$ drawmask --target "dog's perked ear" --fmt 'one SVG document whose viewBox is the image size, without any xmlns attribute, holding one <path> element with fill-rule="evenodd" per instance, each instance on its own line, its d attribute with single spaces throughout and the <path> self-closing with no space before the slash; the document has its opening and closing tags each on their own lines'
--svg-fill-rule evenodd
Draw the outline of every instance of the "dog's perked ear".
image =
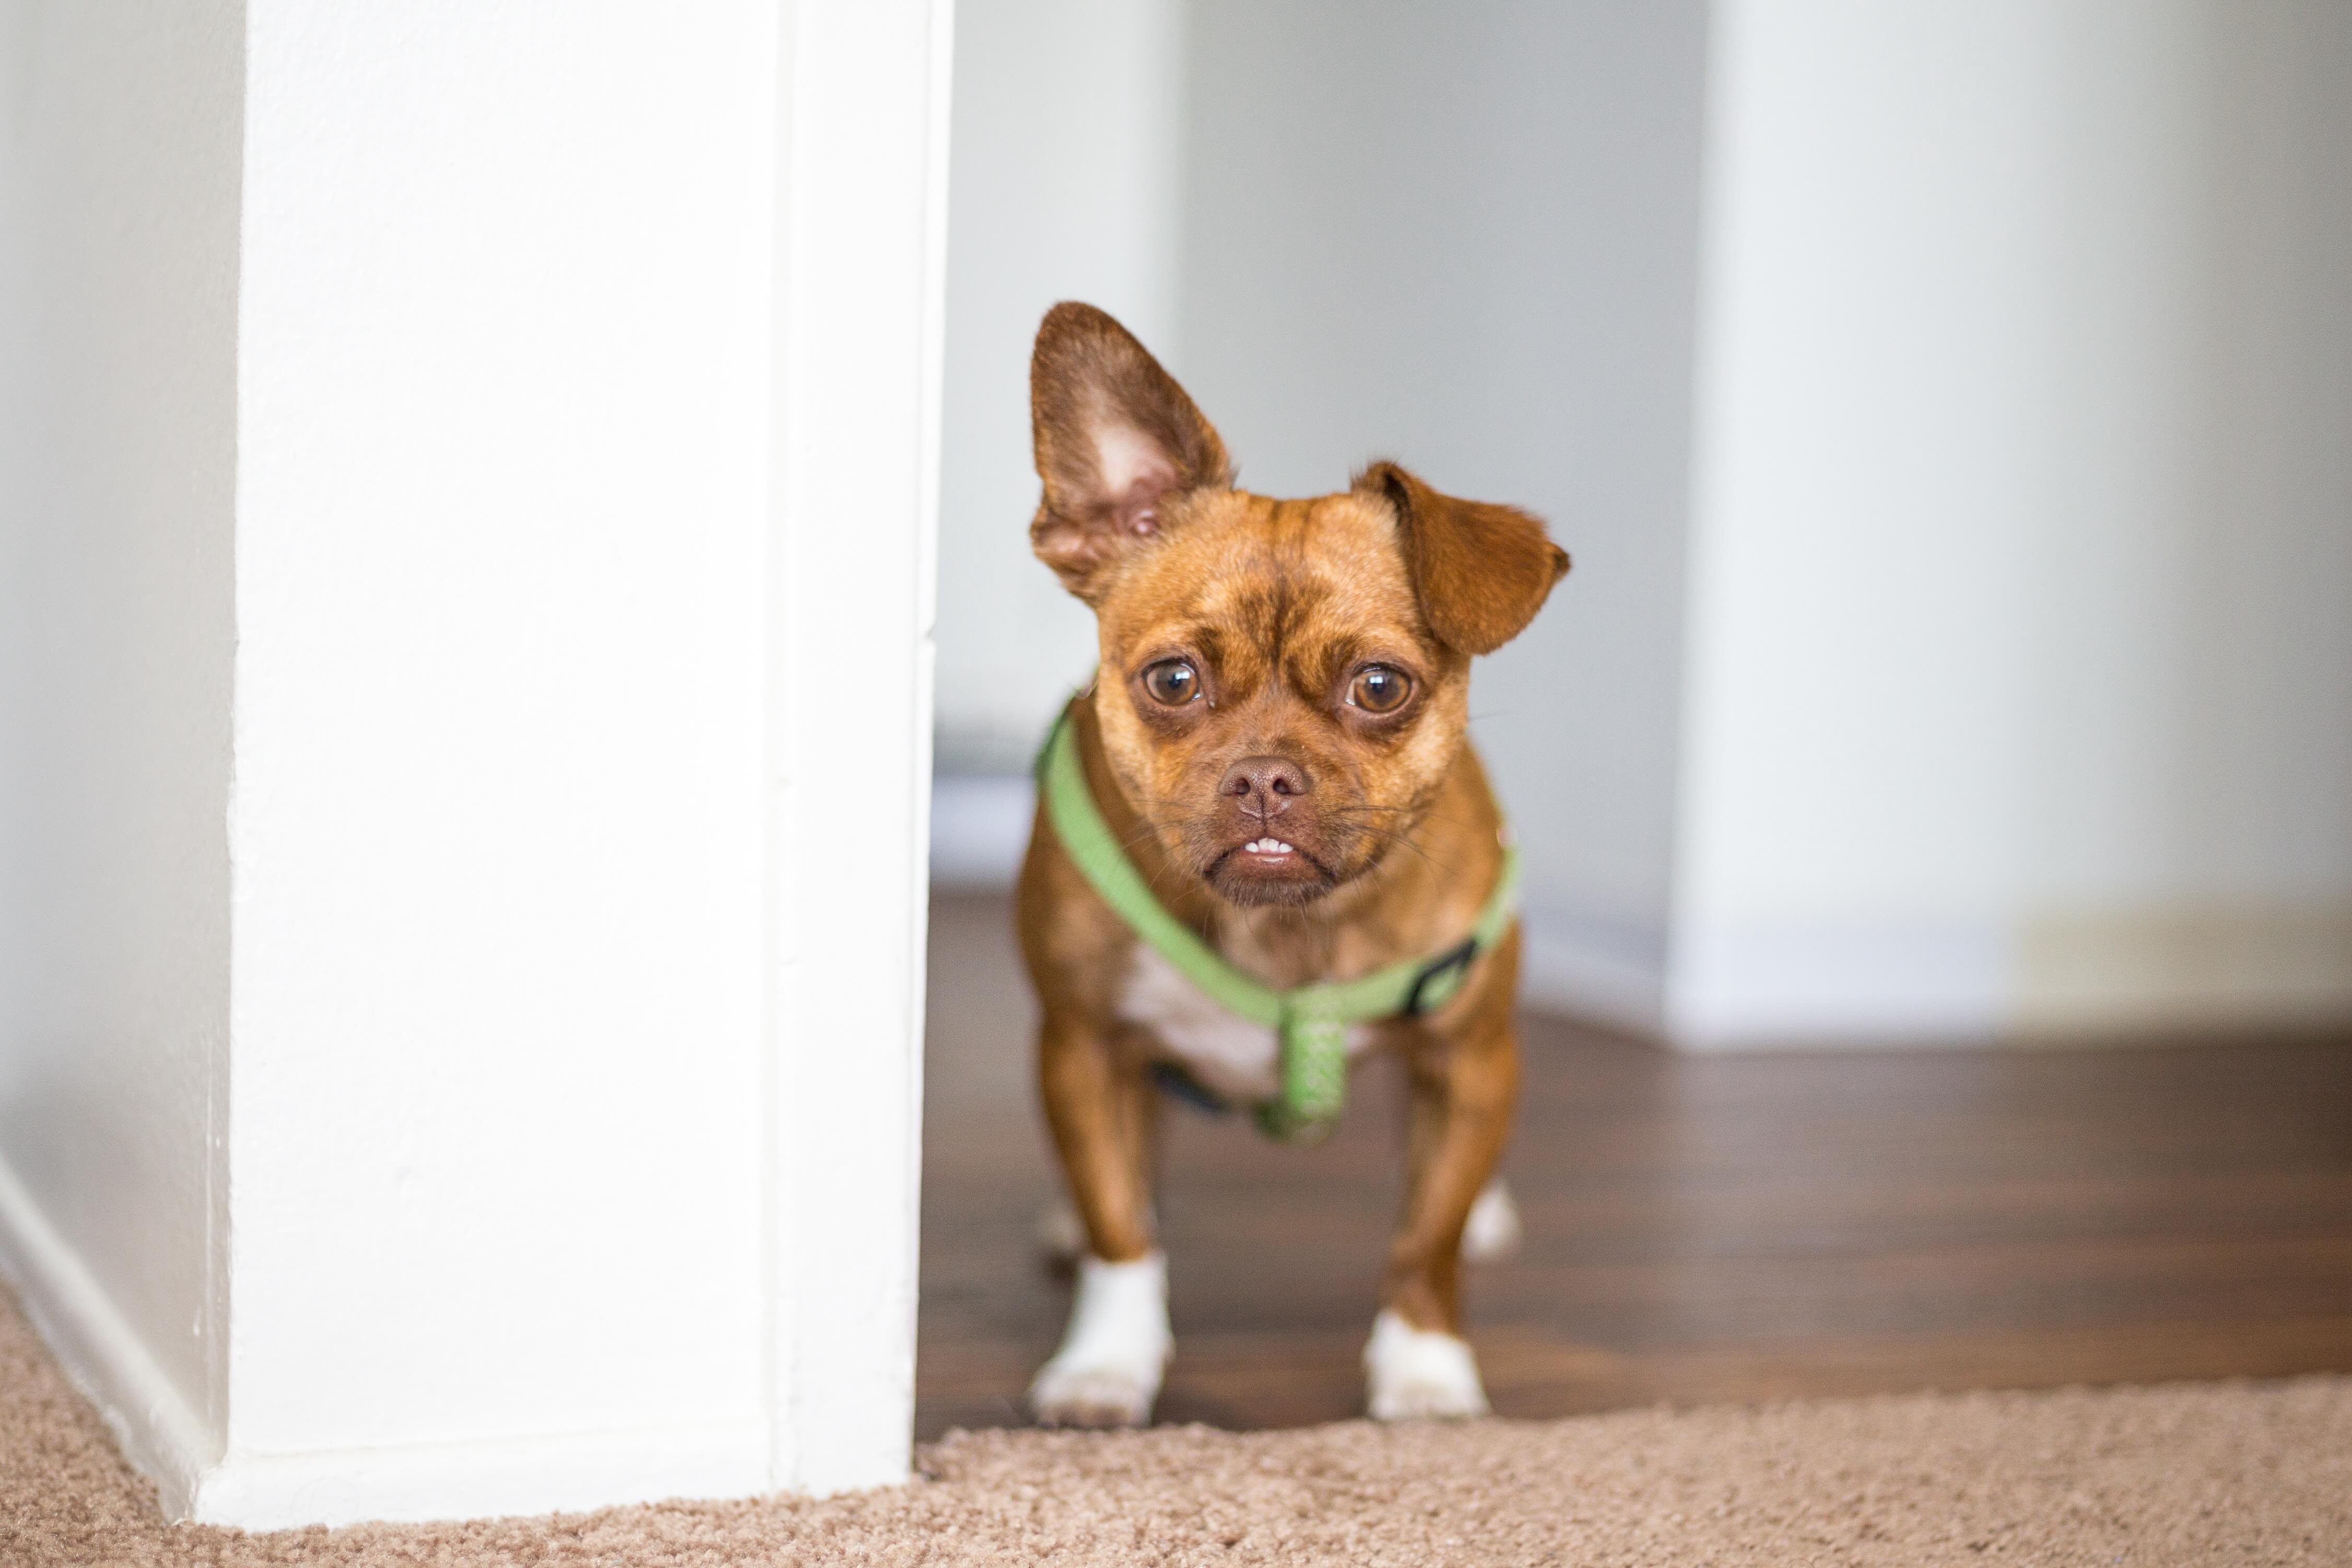
<svg viewBox="0 0 2352 1568">
<path fill-rule="evenodd" d="M 1222 440 L 1178 384 L 1115 319 L 1090 305 L 1065 300 L 1047 312 L 1035 341 L 1031 378 L 1034 461 L 1045 492 L 1030 531 L 1034 551 L 1076 595 L 1092 604 L 1106 581 L 1105 569 L 1135 543 L 1160 531 L 1171 498 L 1193 489 L 1231 485 L 1231 467 Z"/>
<path fill-rule="evenodd" d="M 1569 555 L 1550 542 L 1539 518 L 1507 505 L 1465 500 L 1440 493 L 1392 462 L 1372 463 L 1355 481 L 1355 489 L 1384 498 L 1397 514 L 1407 566 L 1426 623 L 1441 642 L 1465 654 L 1485 655 L 1511 640 L 1530 622 L 1571 563 Z"/>
</svg>

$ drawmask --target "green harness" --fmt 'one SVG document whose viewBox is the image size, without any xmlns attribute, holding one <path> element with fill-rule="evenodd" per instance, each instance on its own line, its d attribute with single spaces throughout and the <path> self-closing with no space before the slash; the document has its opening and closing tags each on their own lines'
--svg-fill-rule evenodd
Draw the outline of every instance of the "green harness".
<svg viewBox="0 0 2352 1568">
<path fill-rule="evenodd" d="M 1422 1015 L 1440 1007 L 1459 991 L 1476 959 L 1501 941 L 1516 918 L 1519 865 L 1517 850 L 1506 847 L 1499 879 L 1464 942 L 1432 959 L 1400 961 L 1354 980 L 1314 984 L 1286 991 L 1275 989 L 1234 967 L 1160 903 L 1101 816 L 1087 783 L 1074 728 L 1066 707 L 1046 739 L 1035 770 L 1049 819 L 1066 852 L 1094 889 L 1145 942 L 1208 995 L 1233 1014 L 1276 1030 L 1280 1047 L 1279 1095 L 1255 1106 L 1256 1124 L 1269 1136 L 1289 1142 L 1313 1142 L 1328 1133 L 1345 1106 L 1347 1028 L 1352 1023 Z"/>
</svg>

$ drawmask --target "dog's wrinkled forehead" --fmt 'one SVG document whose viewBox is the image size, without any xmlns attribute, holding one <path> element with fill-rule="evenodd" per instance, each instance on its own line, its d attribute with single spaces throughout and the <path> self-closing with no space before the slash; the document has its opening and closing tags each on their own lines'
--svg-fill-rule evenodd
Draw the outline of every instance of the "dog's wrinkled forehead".
<svg viewBox="0 0 2352 1568">
<path fill-rule="evenodd" d="M 1373 653 L 1433 658 L 1439 653 L 1423 624 L 1391 512 L 1368 498 L 1348 493 L 1300 500 L 1276 500 L 1240 490 L 1203 495 L 1160 547 L 1139 557 L 1111 587 L 1100 607 L 1108 643 L 1128 658 L 1181 648 L 1210 659 L 1229 693 L 1244 696 L 1274 673 L 1303 692 L 1323 689 L 1349 660 Z"/>
</svg>

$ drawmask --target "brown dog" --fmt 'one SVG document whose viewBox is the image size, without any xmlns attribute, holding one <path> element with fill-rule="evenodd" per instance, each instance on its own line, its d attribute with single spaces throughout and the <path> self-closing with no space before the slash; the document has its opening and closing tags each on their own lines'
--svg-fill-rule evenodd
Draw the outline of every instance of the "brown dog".
<svg viewBox="0 0 2352 1568">
<path fill-rule="evenodd" d="M 1282 501 L 1235 489 L 1223 441 L 1172 378 L 1110 316 L 1065 302 L 1044 319 L 1032 362 L 1034 442 L 1044 500 L 1030 531 L 1035 552 L 1099 620 L 1099 672 L 1070 714 L 1094 802 L 1161 902 L 1234 966 L 1277 988 L 1353 977 L 1462 943 L 1502 873 L 1503 821 L 1465 733 L 1469 662 L 1519 633 L 1570 563 L 1528 513 L 1443 496 L 1391 463 L 1373 464 L 1345 492 Z M 1135 934 L 1073 864 L 1042 806 L 1018 887 L 1020 939 L 1043 1009 L 1037 1063 L 1043 1101 L 1087 1242 L 1068 1336 L 1030 1391 L 1036 1415 L 1051 1424 L 1119 1425 L 1147 1420 L 1171 1343 L 1150 1198 L 1160 1063 L 1173 1063 L 1211 1091 L 1247 1103 L 1276 1093 L 1276 1033 L 1225 1012 Z M 1516 926 L 1434 1012 L 1349 1026 L 1348 1057 L 1378 1047 L 1402 1053 L 1412 1086 L 1408 1197 L 1367 1356 L 1370 1413 L 1384 1418 L 1480 1414 L 1485 1397 L 1460 1328 L 1456 1275 L 1465 1223 L 1494 1173 L 1507 1134 L 1518 1074 L 1512 1016 L 1519 944 Z"/>
</svg>

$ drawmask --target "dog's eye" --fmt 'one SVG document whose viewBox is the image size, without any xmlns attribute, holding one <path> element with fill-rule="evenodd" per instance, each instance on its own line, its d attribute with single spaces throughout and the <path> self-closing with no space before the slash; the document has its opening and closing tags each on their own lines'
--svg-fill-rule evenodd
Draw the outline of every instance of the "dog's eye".
<svg viewBox="0 0 2352 1568">
<path fill-rule="evenodd" d="M 1143 684 L 1148 694 L 1158 703 L 1171 707 L 1183 706 L 1194 700 L 1201 687 L 1197 672 L 1190 662 L 1182 659 L 1167 659 L 1150 666 L 1143 674 Z"/>
<path fill-rule="evenodd" d="M 1395 711 L 1403 702 L 1411 690 L 1410 679 L 1401 671 L 1386 666 L 1370 666 L 1357 673 L 1350 686 L 1348 701 L 1373 714 Z"/>
</svg>

